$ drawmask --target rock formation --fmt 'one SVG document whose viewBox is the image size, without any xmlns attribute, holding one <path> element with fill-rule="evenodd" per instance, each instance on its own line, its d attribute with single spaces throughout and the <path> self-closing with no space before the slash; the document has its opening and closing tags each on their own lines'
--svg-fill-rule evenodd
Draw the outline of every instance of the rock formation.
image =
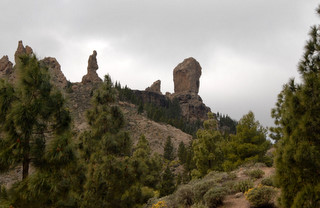
<svg viewBox="0 0 320 208">
<path fill-rule="evenodd" d="M 88 60 L 87 74 L 84 77 L 83 75 L 82 82 L 83 84 L 92 83 L 97 83 L 102 82 L 101 77 L 100 79 L 96 71 L 98 69 L 97 58 L 96 60 L 97 53 L 94 49 L 92 56 L 91 54 Z"/>
<path fill-rule="evenodd" d="M 201 75 L 201 67 L 197 60 L 195 60 L 195 59 L 191 57 L 186 59 L 176 67 L 175 68 L 173 72 L 174 88 L 174 92 L 176 93 L 189 92 L 198 93 L 199 91 L 199 83 L 200 85 L 199 79 Z"/>
<path fill-rule="evenodd" d="M 44 63 L 47 68 L 48 66 L 48 71 L 50 75 L 51 81 L 52 84 L 61 90 L 61 89 L 65 89 L 67 86 L 67 80 L 63 73 L 62 73 L 60 65 L 56 59 L 51 57 L 47 57 L 40 61 Z"/>
<path fill-rule="evenodd" d="M 146 91 L 160 93 L 161 95 L 160 87 L 161 89 L 161 82 L 162 81 L 158 80 L 156 81 L 149 87 L 144 90 Z"/>
<path fill-rule="evenodd" d="M 21 39 L 18 43 L 18 47 L 14 55 L 15 63 L 17 64 L 19 61 L 19 56 L 24 55 L 22 54 L 27 54 L 29 55 L 33 53 L 33 52 L 32 48 L 28 46 L 24 47 L 23 44 L 22 40 Z"/>
<path fill-rule="evenodd" d="M 198 120 L 202 121 L 207 119 L 207 113 L 211 111 L 209 107 L 208 107 L 203 103 L 201 98 L 198 94 L 200 81 L 199 80 L 201 73 L 202 68 L 196 59 L 191 57 L 186 59 L 181 63 L 177 65 L 173 71 L 174 89 L 174 93 L 166 95 L 171 99 L 178 99 L 182 112 L 182 116 L 190 122 L 194 122 Z"/>
<path fill-rule="evenodd" d="M 178 99 L 180 105 L 182 116 L 190 122 L 203 121 L 207 119 L 207 112 L 211 112 L 210 108 L 205 105 L 202 100 L 200 96 L 195 93 L 175 93 L 170 95 L 170 99 L 172 100 L 174 99 Z"/>
<path fill-rule="evenodd" d="M 8 76 L 13 73 L 13 63 L 9 61 L 9 60 L 8 56 L 3 56 L 0 60 L 0 77 Z"/>
</svg>

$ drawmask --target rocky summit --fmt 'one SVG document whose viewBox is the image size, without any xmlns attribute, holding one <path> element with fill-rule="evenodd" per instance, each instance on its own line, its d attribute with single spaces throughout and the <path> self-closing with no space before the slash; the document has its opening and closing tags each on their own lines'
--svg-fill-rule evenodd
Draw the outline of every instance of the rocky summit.
<svg viewBox="0 0 320 208">
<path fill-rule="evenodd" d="M 184 93 L 189 92 L 198 94 L 199 90 L 199 86 L 200 84 L 199 79 L 201 75 L 201 67 L 197 60 L 191 57 L 186 59 L 182 62 L 183 63 L 178 64 L 173 71 L 174 88 L 174 92 L 177 93 Z"/>
<path fill-rule="evenodd" d="M 94 49 L 92 56 L 91 54 L 88 60 L 87 74 L 82 78 L 82 83 L 85 84 L 92 82 L 96 83 L 98 82 L 102 82 L 101 78 L 99 78 L 99 77 L 96 71 L 97 71 L 98 67 L 97 60 L 97 53 Z"/>
</svg>

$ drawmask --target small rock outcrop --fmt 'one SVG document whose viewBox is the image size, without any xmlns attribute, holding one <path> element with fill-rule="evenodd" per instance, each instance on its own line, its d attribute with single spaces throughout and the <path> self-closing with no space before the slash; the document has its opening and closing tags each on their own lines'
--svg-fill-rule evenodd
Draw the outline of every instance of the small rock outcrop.
<svg viewBox="0 0 320 208">
<path fill-rule="evenodd" d="M 199 79 L 201 75 L 201 67 L 197 60 L 191 57 L 186 59 L 181 63 L 176 66 L 173 72 L 174 87 L 174 91 L 175 93 L 179 93 L 192 92 L 197 94 L 199 91 L 199 86 L 200 84 Z"/>
<path fill-rule="evenodd" d="M 161 89 L 160 91 L 161 87 L 161 82 L 162 81 L 158 80 L 156 81 L 149 87 L 144 90 L 146 91 L 160 93 L 161 95 Z"/>
<path fill-rule="evenodd" d="M 29 46 L 24 47 L 23 44 L 22 40 L 21 39 L 18 43 L 18 47 L 14 55 L 15 63 L 17 64 L 19 61 L 19 56 L 24 55 L 22 54 L 27 54 L 29 55 L 33 53 L 33 51 L 31 47 Z"/>
<path fill-rule="evenodd" d="M 46 67 L 48 67 L 48 71 L 50 75 L 51 81 L 52 84 L 61 90 L 61 89 L 65 89 L 67 86 L 67 80 L 63 73 L 62 73 L 60 64 L 58 62 L 55 58 L 49 57 L 47 57 L 40 61 L 43 62 Z"/>
<path fill-rule="evenodd" d="M 8 76 L 13 73 L 13 63 L 9 60 L 8 56 L 3 56 L 0 60 L 0 77 L 3 77 Z"/>
<path fill-rule="evenodd" d="M 91 83 L 95 83 L 102 82 L 101 77 L 100 79 L 96 71 L 98 69 L 97 58 L 96 60 L 97 53 L 94 49 L 92 56 L 91 54 L 88 60 L 87 74 L 84 77 L 83 75 L 82 82 L 84 84 Z"/>
</svg>

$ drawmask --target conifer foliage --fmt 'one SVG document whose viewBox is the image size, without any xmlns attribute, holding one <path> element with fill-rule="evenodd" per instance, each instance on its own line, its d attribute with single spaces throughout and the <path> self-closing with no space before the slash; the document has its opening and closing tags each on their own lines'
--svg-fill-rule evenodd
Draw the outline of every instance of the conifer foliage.
<svg viewBox="0 0 320 208">
<path fill-rule="evenodd" d="M 0 123 L 1 127 L 0 150 L 0 170 L 4 171 L 17 165 L 22 165 L 22 180 L 14 185 L 5 198 L 4 203 L 10 202 L 14 207 L 41 207 L 64 205 L 69 202 L 73 205 L 74 199 L 71 195 L 73 184 L 77 179 L 77 177 L 71 177 L 72 170 L 76 170 L 74 148 L 71 140 L 70 121 L 69 111 L 64 107 L 64 99 L 61 93 L 52 87 L 46 67 L 41 64 L 34 55 L 22 55 L 16 68 L 17 72 L 17 82 L 13 86 L 4 80 L 0 80 Z M 34 173 L 29 176 L 29 168 L 31 164 L 35 167 Z"/>
<path fill-rule="evenodd" d="M 320 73 L 320 26 L 312 26 L 310 33 L 310 38 L 307 42 L 303 56 L 299 64 L 299 72 L 301 76 L 302 83 L 298 84 L 292 79 L 285 85 L 278 97 L 278 101 L 275 108 L 272 111 L 272 115 L 275 119 L 276 128 L 273 129 L 275 137 L 278 139 L 275 163 L 276 163 L 276 175 L 278 183 L 281 188 L 281 205 L 284 207 L 320 207 L 320 180 L 319 176 L 320 164 Z M 317 11 L 320 15 L 320 6 Z"/>
</svg>

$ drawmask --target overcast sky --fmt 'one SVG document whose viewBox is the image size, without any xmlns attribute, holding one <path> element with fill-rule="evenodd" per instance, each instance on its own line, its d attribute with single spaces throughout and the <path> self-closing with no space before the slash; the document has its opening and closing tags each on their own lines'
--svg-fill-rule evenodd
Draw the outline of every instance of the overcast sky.
<svg viewBox="0 0 320 208">
<path fill-rule="evenodd" d="M 238 120 L 251 109 L 263 126 L 273 126 L 273 121 L 270 116 L 270 111 L 276 101 L 277 95 L 290 77 L 298 77 L 297 64 L 303 52 L 303 48 L 308 37 L 309 27 L 320 22 L 315 12 L 318 2 L 314 0 L 159 0 L 44 0 L 23 1 L 19 0 L 1 0 L 0 27 L 0 56 L 8 54 L 11 62 L 19 40 L 23 40 L 24 45 L 29 45 L 40 58 L 51 56 L 58 60 L 67 79 L 73 82 L 81 81 L 82 76 L 86 74 L 88 57 L 96 49 L 99 68 L 97 72 L 101 78 L 108 73 L 112 78 L 133 89 L 143 90 L 159 78 L 162 82 L 161 89 L 163 93 L 173 91 L 173 69 L 186 58 L 193 57 L 198 60 L 202 68 L 199 94 L 212 111 L 224 113 Z"/>
</svg>

